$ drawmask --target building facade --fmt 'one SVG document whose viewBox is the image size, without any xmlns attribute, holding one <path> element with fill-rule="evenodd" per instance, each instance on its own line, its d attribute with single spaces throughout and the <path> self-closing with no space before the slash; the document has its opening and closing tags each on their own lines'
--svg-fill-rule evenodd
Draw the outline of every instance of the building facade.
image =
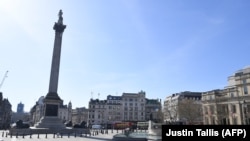
<svg viewBox="0 0 250 141">
<path fill-rule="evenodd" d="M 86 122 L 87 124 L 88 118 L 88 111 L 90 111 L 86 108 L 84 107 L 80 107 L 82 108 L 77 108 L 72 110 L 72 125 L 74 125 L 79 124 L 79 126 L 82 122 Z"/>
<path fill-rule="evenodd" d="M 96 99 L 92 99 L 89 101 L 89 105 L 88 120 L 87 125 L 91 127 L 93 125 L 100 125 L 105 128 L 111 128 L 114 124 L 122 122 L 126 122 L 135 123 L 139 121 L 146 121 L 151 120 L 160 122 L 161 120 L 162 122 L 162 111 L 161 100 L 157 99 L 147 99 L 146 97 L 146 93 L 143 91 L 141 91 L 137 93 L 124 93 L 123 92 L 121 96 L 115 96 L 109 95 L 108 94 L 107 99 L 103 100 Z"/>
<path fill-rule="evenodd" d="M 157 123 L 161 122 L 159 123 L 163 122 L 163 118 L 162 109 L 161 100 L 159 99 L 150 99 L 146 98 L 145 111 L 145 119 L 146 121 L 151 120 L 154 122 L 159 122 Z"/>
<path fill-rule="evenodd" d="M 17 106 L 17 113 L 24 113 L 24 104 L 20 102 Z"/>
<path fill-rule="evenodd" d="M 6 129 L 10 127 L 12 115 L 12 106 L 8 100 L 8 99 L 3 98 L 3 95 L 1 91 L 0 94 L 0 129 Z"/>
<path fill-rule="evenodd" d="M 135 122 L 136 121 L 145 121 L 146 119 L 146 93 L 143 91 L 141 91 L 137 93 L 123 93 L 122 96 L 122 110 L 123 108 L 122 116 L 122 120 L 125 121 Z"/>
<path fill-rule="evenodd" d="M 58 111 L 58 115 L 59 119 L 61 119 L 63 123 L 68 122 L 66 121 L 71 121 L 72 119 L 72 103 L 70 102 L 69 101 L 68 105 L 60 105 Z"/>
<path fill-rule="evenodd" d="M 108 95 L 107 98 L 107 111 L 108 115 L 107 120 L 109 128 L 112 124 L 113 124 L 117 122 L 121 122 L 123 121 L 122 114 L 123 110 L 122 105 L 122 97 L 120 96 L 116 96 Z"/>
<path fill-rule="evenodd" d="M 203 122 L 204 120 L 204 124 L 213 125 L 244 125 L 242 124 L 249 125 L 250 123 L 250 67 L 247 67 L 237 71 L 232 75 L 228 77 L 228 86 L 227 86 L 223 89 L 219 89 L 206 92 L 202 93 L 203 113 L 204 117 Z"/>
<path fill-rule="evenodd" d="M 183 91 L 185 92 L 176 93 L 169 96 L 164 100 L 164 108 L 163 110 L 164 122 L 171 124 L 178 124 L 176 123 L 183 124 L 202 124 L 202 119 L 201 114 L 202 116 L 202 110 L 201 106 L 202 106 L 201 100 L 202 92 L 197 92 Z"/>
<path fill-rule="evenodd" d="M 107 100 L 92 99 L 91 98 L 89 102 L 89 106 L 88 119 L 87 126 L 91 127 L 93 125 L 102 125 L 104 128 L 107 124 L 108 120 L 107 121 L 108 114 L 106 108 L 107 110 Z"/>
</svg>

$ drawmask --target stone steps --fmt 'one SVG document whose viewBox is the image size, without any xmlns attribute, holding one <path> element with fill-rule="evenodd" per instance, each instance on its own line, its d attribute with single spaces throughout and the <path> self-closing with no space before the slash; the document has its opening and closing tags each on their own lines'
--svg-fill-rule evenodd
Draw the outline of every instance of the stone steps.
<svg viewBox="0 0 250 141">
<path fill-rule="evenodd" d="M 34 125 L 34 127 L 38 128 L 42 128 L 57 129 L 65 129 L 66 127 L 62 121 L 57 117 L 51 116 L 53 117 L 46 116 L 44 117 L 42 117 L 40 121 Z"/>
</svg>

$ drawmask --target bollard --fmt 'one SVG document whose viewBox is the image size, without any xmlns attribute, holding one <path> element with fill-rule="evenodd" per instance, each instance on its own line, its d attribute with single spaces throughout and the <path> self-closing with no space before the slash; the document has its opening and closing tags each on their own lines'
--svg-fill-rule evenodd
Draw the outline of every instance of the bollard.
<svg viewBox="0 0 250 141">
<path fill-rule="evenodd" d="M 75 133 L 75 138 L 76 136 L 76 131 Z"/>
<path fill-rule="evenodd" d="M 4 132 L 2 132 L 2 137 L 4 137 Z"/>
<path fill-rule="evenodd" d="M 30 134 L 30 138 L 32 138 L 32 134 Z"/>
<path fill-rule="evenodd" d="M 10 135 L 11 139 L 12 137 L 12 132 Z"/>
<path fill-rule="evenodd" d="M 6 137 L 5 135 L 6 139 L 8 137 L 8 133 L 6 131 Z"/>
<path fill-rule="evenodd" d="M 53 135 L 53 138 L 55 138 L 55 132 Z"/>
<path fill-rule="evenodd" d="M 61 139 L 63 137 L 61 133 Z"/>
<path fill-rule="evenodd" d="M 70 137 L 70 133 L 68 133 L 68 139 Z"/>
<path fill-rule="evenodd" d="M 45 138 L 47 138 L 47 134 L 46 132 Z"/>
<path fill-rule="evenodd" d="M 39 133 L 37 137 L 38 139 L 39 137 Z"/>
<path fill-rule="evenodd" d="M 24 132 L 22 137 L 24 138 Z"/>
<path fill-rule="evenodd" d="M 16 133 L 16 138 L 18 138 L 18 133 Z"/>
</svg>

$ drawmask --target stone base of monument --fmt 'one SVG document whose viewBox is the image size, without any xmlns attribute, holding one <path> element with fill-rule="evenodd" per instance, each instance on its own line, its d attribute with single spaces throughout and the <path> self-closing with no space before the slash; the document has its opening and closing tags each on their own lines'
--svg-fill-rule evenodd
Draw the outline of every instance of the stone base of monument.
<svg viewBox="0 0 250 141">
<path fill-rule="evenodd" d="M 90 129 L 84 128 L 70 128 L 65 126 L 61 120 L 57 117 L 50 116 L 46 116 L 42 118 L 41 119 L 41 120 L 32 127 L 20 129 L 16 128 L 13 128 L 9 129 L 9 135 L 14 135 L 12 136 L 21 135 L 26 135 L 43 134 L 53 134 L 68 135 L 72 134 L 77 135 L 91 135 Z"/>
<path fill-rule="evenodd" d="M 39 122 L 34 125 L 34 127 L 38 128 L 42 128 L 57 129 L 65 129 L 66 127 L 64 124 L 58 117 L 54 116 L 44 116 L 46 117 L 42 117 Z"/>
</svg>

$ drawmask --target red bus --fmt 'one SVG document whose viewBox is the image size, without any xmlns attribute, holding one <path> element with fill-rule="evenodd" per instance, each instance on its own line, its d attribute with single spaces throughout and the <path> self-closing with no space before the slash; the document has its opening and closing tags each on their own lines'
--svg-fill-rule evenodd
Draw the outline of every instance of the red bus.
<svg viewBox="0 0 250 141">
<path fill-rule="evenodd" d="M 114 129 L 120 129 L 131 128 L 133 124 L 132 122 L 117 122 L 115 123 L 114 124 Z"/>
</svg>

